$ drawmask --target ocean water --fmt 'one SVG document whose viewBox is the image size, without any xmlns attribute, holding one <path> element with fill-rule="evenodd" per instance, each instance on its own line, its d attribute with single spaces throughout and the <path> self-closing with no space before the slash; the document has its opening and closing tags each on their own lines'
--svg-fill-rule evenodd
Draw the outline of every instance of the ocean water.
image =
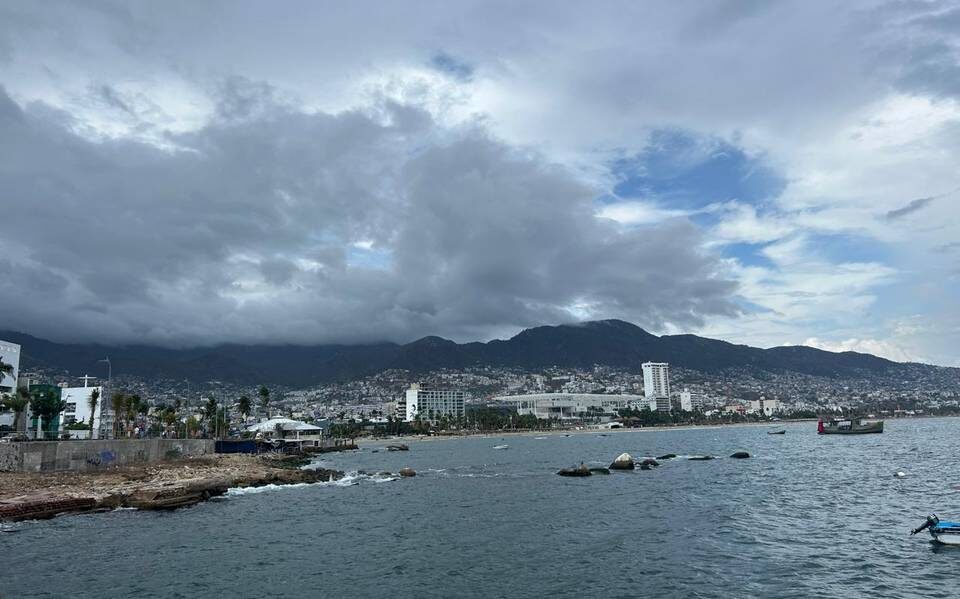
<svg viewBox="0 0 960 599">
<path fill-rule="evenodd" d="M 764 427 L 575 434 L 542 438 L 511 436 L 410 443 L 410 452 L 362 451 L 327 455 L 321 464 L 353 473 L 343 482 L 231 491 L 226 497 L 187 509 L 165 513 L 126 510 L 4 525 L 0 534 L 0 598 L 47 597 L 738 597 L 954 597 L 960 550 L 933 546 L 928 535 L 908 535 L 929 512 L 960 520 L 960 473 L 957 466 L 960 419 L 889 420 L 884 435 L 816 436 L 814 423 L 787 424 L 787 435 L 767 435 Z M 657 469 L 582 478 L 558 477 L 555 470 L 581 462 L 605 466 L 624 450 L 637 457 L 666 454 L 723 456 L 715 461 L 669 460 Z M 362 475 L 407 466 L 418 470 L 416 478 L 402 479 Z M 725 457 L 738 449 L 752 453 L 752 459 L 736 460 Z"/>
</svg>

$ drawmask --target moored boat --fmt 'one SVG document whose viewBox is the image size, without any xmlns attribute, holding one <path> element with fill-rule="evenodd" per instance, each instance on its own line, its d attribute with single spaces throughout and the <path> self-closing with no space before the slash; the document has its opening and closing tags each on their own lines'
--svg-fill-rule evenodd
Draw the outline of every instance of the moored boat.
<svg viewBox="0 0 960 599">
<path fill-rule="evenodd" d="M 818 434 L 859 434 L 882 433 L 884 426 L 884 421 L 879 421 L 867 422 L 860 418 L 851 418 L 849 419 L 835 419 L 825 422 L 821 419 L 818 422 Z"/>
<path fill-rule="evenodd" d="M 927 528 L 931 536 L 936 543 L 947 545 L 960 545 L 960 522 L 942 521 L 934 514 L 927 517 L 923 525 L 911 531 L 911 535 L 917 534 Z"/>
</svg>

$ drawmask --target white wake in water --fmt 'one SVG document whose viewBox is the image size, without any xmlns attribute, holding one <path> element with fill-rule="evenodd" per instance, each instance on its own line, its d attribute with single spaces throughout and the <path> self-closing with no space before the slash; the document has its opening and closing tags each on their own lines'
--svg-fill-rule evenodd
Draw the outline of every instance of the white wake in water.
<svg viewBox="0 0 960 599">
<path fill-rule="evenodd" d="M 332 481 L 319 481 L 314 483 L 272 484 L 257 487 L 231 488 L 227 490 L 226 496 L 242 496 L 282 490 L 309 487 L 346 487 L 358 485 L 363 481 L 371 481 L 375 483 L 391 482 L 399 479 L 399 477 L 379 475 L 374 475 L 360 474 L 354 471 L 346 473 L 344 477 L 338 480 Z"/>
</svg>

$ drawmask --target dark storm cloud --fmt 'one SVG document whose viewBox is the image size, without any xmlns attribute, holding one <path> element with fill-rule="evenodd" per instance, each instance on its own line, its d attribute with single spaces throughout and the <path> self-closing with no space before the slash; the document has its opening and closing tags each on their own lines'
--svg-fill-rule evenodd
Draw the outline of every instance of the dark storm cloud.
<svg viewBox="0 0 960 599">
<path fill-rule="evenodd" d="M 888 220 L 898 219 L 918 211 L 925 207 L 936 199 L 933 197 L 926 197 L 924 198 L 919 198 L 911 201 L 906 205 L 897 209 L 889 211 L 885 215 Z"/>
<path fill-rule="evenodd" d="M 215 121 L 193 133 L 167 136 L 168 148 L 127 140 L 89 141 L 71 132 L 68 119 L 37 103 L 23 109 L 0 93 L 0 202 L 4 215 L 0 292 L 5 328 L 17 328 L 55 337 L 176 343 L 232 341 L 332 341 L 403 340 L 429 333 L 465 338 L 486 336 L 493 330 L 576 319 L 573 314 L 628 318 L 649 327 L 697 325 L 710 315 L 734 313 L 734 283 L 716 277 L 717 261 L 701 252 L 700 231 L 684 221 L 631 231 L 594 216 L 595 191 L 580 184 L 564 169 L 502 145 L 477 127 L 444 131 L 417 107 L 385 103 L 371 112 L 305 113 L 276 102 L 271 87 L 237 80 L 222 87 Z"/>
</svg>

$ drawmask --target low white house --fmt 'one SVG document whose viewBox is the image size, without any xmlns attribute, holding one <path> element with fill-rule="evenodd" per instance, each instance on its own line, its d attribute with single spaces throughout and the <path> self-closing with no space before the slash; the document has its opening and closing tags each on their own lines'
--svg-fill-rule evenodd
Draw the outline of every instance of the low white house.
<svg viewBox="0 0 960 599">
<path fill-rule="evenodd" d="M 323 431 L 321 427 L 292 419 L 279 417 L 269 419 L 246 427 L 246 431 L 256 434 L 257 438 L 267 440 L 298 444 L 300 446 L 318 446 L 322 443 Z"/>
</svg>

